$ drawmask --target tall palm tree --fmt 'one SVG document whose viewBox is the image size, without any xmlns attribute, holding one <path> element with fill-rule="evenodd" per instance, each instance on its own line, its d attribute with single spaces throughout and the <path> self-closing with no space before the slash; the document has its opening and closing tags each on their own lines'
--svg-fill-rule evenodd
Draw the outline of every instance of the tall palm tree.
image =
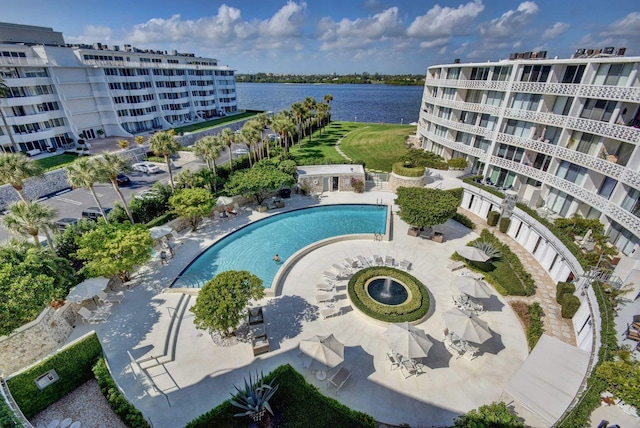
<svg viewBox="0 0 640 428">
<path fill-rule="evenodd" d="M 17 145 L 13 137 L 13 134 L 6 121 L 6 117 L 4 115 L 1 106 L 0 109 L 0 117 L 2 120 L 5 129 L 9 137 L 12 147 L 14 151 L 18 151 Z M 10 90 L 5 83 L 1 76 L 0 79 L 0 98 L 6 98 L 10 95 Z"/>
<path fill-rule="evenodd" d="M 295 121 L 298 133 L 298 145 L 301 146 L 301 140 L 303 136 L 304 129 L 303 122 L 307 114 L 305 106 L 301 102 L 296 102 L 291 105 L 290 110 L 291 114 Z"/>
<path fill-rule="evenodd" d="M 101 180 L 110 181 L 114 189 L 118 195 L 123 205 L 123 207 L 131 223 L 134 224 L 134 220 L 129 208 L 127 202 L 118 185 L 117 180 L 118 174 L 122 173 L 129 169 L 129 166 L 126 160 L 120 155 L 106 152 L 101 157 L 95 159 L 95 166 L 99 174 L 99 179 Z"/>
<path fill-rule="evenodd" d="M 292 119 L 288 115 L 281 111 L 273 120 L 272 127 L 276 133 L 278 133 L 285 145 L 285 153 L 288 153 L 288 140 L 295 130 L 296 129 L 295 124 Z"/>
<path fill-rule="evenodd" d="M 182 147 L 175 137 L 174 133 L 170 131 L 157 132 L 149 139 L 149 143 L 151 151 L 158 156 L 164 156 L 170 178 L 170 182 L 172 190 L 175 188 L 171 167 L 170 156 L 178 152 Z"/>
<path fill-rule="evenodd" d="M 303 103 L 304 109 L 305 107 L 306 117 L 309 129 L 309 142 L 313 141 L 312 140 L 312 126 L 315 115 L 315 111 L 317 103 L 313 97 L 306 97 Z"/>
<path fill-rule="evenodd" d="M 333 96 L 330 94 L 325 94 L 323 98 L 328 107 L 327 114 L 327 124 L 329 124 L 331 119 L 331 112 L 330 114 L 331 108 L 331 103 L 333 100 Z"/>
<path fill-rule="evenodd" d="M 258 144 L 261 138 L 260 131 L 257 127 L 256 123 L 252 121 L 247 121 L 243 126 L 240 133 L 240 137 L 244 142 L 249 152 L 250 167 L 254 166 L 253 165 L 252 158 L 252 147 Z"/>
<path fill-rule="evenodd" d="M 42 168 L 32 160 L 22 153 L 2 153 L 0 156 L 0 184 L 10 184 L 16 191 L 22 201 L 26 201 L 23 191 L 23 181 L 30 177 L 41 176 L 43 172 Z"/>
<path fill-rule="evenodd" d="M 325 120 L 329 117 L 329 110 L 330 108 L 328 103 L 318 103 L 316 108 L 317 110 L 317 115 L 320 125 L 320 132 L 322 135 L 322 130 L 325 124 Z"/>
<path fill-rule="evenodd" d="M 271 117 L 263 113 L 259 113 L 255 119 L 260 126 L 261 134 L 261 139 L 264 145 L 265 142 L 263 132 L 272 122 Z M 267 158 L 271 157 L 269 151 L 270 145 L 270 141 L 266 141 Z M 260 150 L 260 159 L 262 159 L 263 150 Z"/>
<path fill-rule="evenodd" d="M 103 207 L 94 189 L 94 185 L 99 175 L 99 171 L 94 160 L 91 158 L 80 157 L 65 169 L 67 169 L 67 182 L 74 188 L 87 188 L 92 195 L 106 223 L 109 223 Z"/>
<path fill-rule="evenodd" d="M 57 214 L 55 209 L 42 203 L 25 201 L 18 201 L 9 205 L 6 213 L 1 220 L 4 228 L 14 233 L 24 235 L 30 235 L 33 239 L 36 246 L 41 246 L 38 236 L 40 231 L 44 232 L 47 238 L 48 246 L 53 250 L 53 244 L 48 230 L 54 228 L 53 221 Z"/>
<path fill-rule="evenodd" d="M 207 136 L 200 139 L 194 144 L 194 153 L 205 162 L 214 176 L 217 175 L 216 168 L 216 159 L 221 155 L 223 144 L 219 135 Z M 217 188 L 215 181 L 214 180 L 214 192 Z"/>
<path fill-rule="evenodd" d="M 235 142 L 235 135 L 231 129 L 229 128 L 224 128 L 220 135 L 221 139 L 226 146 L 228 147 L 229 151 L 229 164 L 230 172 L 232 172 L 233 171 L 232 166 L 233 158 L 232 154 L 231 149 L 232 144 Z"/>
</svg>

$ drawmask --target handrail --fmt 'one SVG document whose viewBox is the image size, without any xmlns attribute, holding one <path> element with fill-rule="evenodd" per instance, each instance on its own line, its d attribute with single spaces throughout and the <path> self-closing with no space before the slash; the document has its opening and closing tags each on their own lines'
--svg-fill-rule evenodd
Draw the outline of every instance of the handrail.
<svg viewBox="0 0 640 428">
<path fill-rule="evenodd" d="M 0 393 L 4 398 L 5 401 L 14 414 L 25 428 L 33 428 L 33 426 L 24 415 L 12 396 L 4 377 L 0 373 Z"/>
</svg>

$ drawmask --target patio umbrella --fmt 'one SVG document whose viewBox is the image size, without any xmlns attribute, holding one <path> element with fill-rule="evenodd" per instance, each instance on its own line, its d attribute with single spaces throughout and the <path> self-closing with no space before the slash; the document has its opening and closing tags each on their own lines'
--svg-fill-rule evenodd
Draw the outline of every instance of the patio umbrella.
<svg viewBox="0 0 640 428">
<path fill-rule="evenodd" d="M 489 298 L 491 295 L 491 290 L 482 280 L 474 278 L 467 276 L 460 276 L 451 281 L 451 284 L 458 288 L 462 292 L 472 297 L 479 298 Z"/>
<path fill-rule="evenodd" d="M 481 320 L 473 314 L 454 308 L 444 313 L 443 315 L 445 323 L 448 329 L 462 339 L 479 344 L 484 342 L 493 336 L 491 335 L 487 323 Z"/>
<path fill-rule="evenodd" d="M 301 352 L 300 357 L 303 363 L 303 366 L 311 370 L 327 370 L 336 366 L 344 361 L 344 344 L 339 341 L 332 334 L 325 336 L 316 335 L 310 339 L 301 341 L 299 347 Z"/>
<path fill-rule="evenodd" d="M 425 332 L 406 322 L 390 324 L 388 328 L 384 331 L 384 336 L 392 350 L 408 358 L 419 358 L 426 357 L 433 344 L 427 337 Z"/>
<path fill-rule="evenodd" d="M 234 203 L 233 199 L 231 197 L 221 196 L 219 197 L 218 198 L 216 204 L 218 206 L 225 206 L 230 205 Z"/>
<path fill-rule="evenodd" d="M 167 235 L 171 234 L 173 231 L 172 227 L 166 226 L 157 226 L 149 229 L 151 236 L 154 240 L 163 238 Z"/>
<path fill-rule="evenodd" d="M 83 301 L 94 297 L 98 292 L 103 291 L 106 287 L 110 279 L 103 277 L 98 277 L 96 278 L 90 278 L 80 283 L 71 289 L 68 296 L 67 295 L 67 300 L 77 303 L 81 303 Z"/>
<path fill-rule="evenodd" d="M 462 257 L 468 260 L 482 262 L 486 262 L 491 258 L 483 251 L 475 247 L 464 246 L 457 249 L 456 248 L 456 252 Z"/>
</svg>

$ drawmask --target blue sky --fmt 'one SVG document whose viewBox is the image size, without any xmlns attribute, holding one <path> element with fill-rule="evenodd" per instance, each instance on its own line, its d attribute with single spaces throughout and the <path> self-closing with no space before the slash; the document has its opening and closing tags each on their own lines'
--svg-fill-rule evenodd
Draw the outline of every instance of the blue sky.
<svg viewBox="0 0 640 428">
<path fill-rule="evenodd" d="M 459 57 L 463 62 L 495 60 L 507 57 L 510 52 L 547 50 L 550 56 L 567 57 L 578 48 L 627 47 L 627 55 L 640 55 L 640 3 L 628 0 L 544 0 L 528 1 L 488 0 L 453 1 L 379 0 L 295 0 L 231 0 L 225 1 L 177 0 L 19 0 L 3 4 L 0 20 L 7 22 L 51 27 L 63 33 L 67 43 L 83 43 L 131 44 L 137 47 L 188 52 L 219 59 L 221 65 L 229 65 L 239 73 L 267 72 L 280 73 L 382 73 L 386 74 L 423 73 L 429 65 L 449 63 Z"/>
</svg>

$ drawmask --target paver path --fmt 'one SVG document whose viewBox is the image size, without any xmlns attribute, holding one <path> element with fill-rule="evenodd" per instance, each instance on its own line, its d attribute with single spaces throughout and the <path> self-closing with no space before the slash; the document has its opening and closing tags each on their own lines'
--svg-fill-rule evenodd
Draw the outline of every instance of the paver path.
<svg viewBox="0 0 640 428">
<path fill-rule="evenodd" d="M 486 220 L 464 209 L 458 208 L 459 212 L 470 218 L 476 225 L 476 231 L 479 235 L 484 228 L 488 229 L 502 242 L 508 245 L 513 252 L 518 256 L 524 267 L 533 277 L 536 287 L 536 293 L 532 296 L 505 296 L 505 300 L 510 302 L 518 300 L 524 301 L 530 304 L 537 301 L 542 306 L 544 313 L 543 321 L 545 333 L 574 346 L 576 345 L 576 340 L 571 320 L 562 318 L 560 305 L 555 301 L 556 285 L 548 274 L 535 258 L 525 248 L 512 238 L 506 234 L 499 231 L 497 227 L 488 226 Z"/>
</svg>

